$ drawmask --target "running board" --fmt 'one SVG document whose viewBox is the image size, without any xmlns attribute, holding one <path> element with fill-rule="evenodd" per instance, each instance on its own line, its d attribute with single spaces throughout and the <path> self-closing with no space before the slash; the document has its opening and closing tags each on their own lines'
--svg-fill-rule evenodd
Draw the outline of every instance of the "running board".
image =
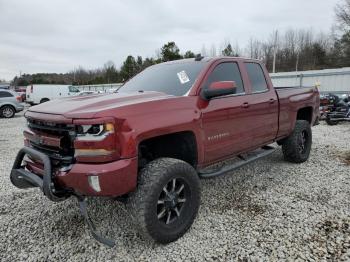
<svg viewBox="0 0 350 262">
<path fill-rule="evenodd" d="M 221 167 L 216 169 L 208 167 L 204 169 L 198 171 L 199 176 L 202 178 L 210 178 L 215 177 L 226 174 L 228 172 L 232 171 L 245 165 L 258 159 L 262 158 L 271 154 L 276 150 L 276 148 L 271 146 L 265 146 L 261 148 L 254 151 L 250 152 L 249 153 L 237 156 L 237 160 L 231 164 L 224 165 Z"/>
</svg>

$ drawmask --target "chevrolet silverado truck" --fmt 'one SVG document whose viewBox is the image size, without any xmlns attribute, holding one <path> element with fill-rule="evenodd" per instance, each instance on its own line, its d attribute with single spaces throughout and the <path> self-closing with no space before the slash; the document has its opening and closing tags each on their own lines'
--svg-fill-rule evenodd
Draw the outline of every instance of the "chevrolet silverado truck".
<svg viewBox="0 0 350 262">
<path fill-rule="evenodd" d="M 285 161 L 301 163 L 308 159 L 312 142 L 311 127 L 316 123 L 319 112 L 319 94 L 317 88 L 274 88 L 264 64 L 257 60 L 230 57 L 208 58 L 198 56 L 194 59 L 186 59 L 163 63 L 149 67 L 128 81 L 115 94 L 70 97 L 32 107 L 25 113 L 27 128 L 24 132 L 24 147 L 19 151 L 10 176 L 12 183 L 19 188 L 39 187 L 45 196 L 54 201 L 62 201 L 71 196 L 77 197 L 81 212 L 94 238 L 112 247 L 115 242 L 98 234 L 87 212 L 87 197 L 125 197 L 130 210 L 132 219 L 143 234 L 162 244 L 177 240 L 190 228 L 197 214 L 200 202 L 200 179 L 222 175 L 273 152 L 276 147 L 275 141 L 281 146 Z"/>
</svg>

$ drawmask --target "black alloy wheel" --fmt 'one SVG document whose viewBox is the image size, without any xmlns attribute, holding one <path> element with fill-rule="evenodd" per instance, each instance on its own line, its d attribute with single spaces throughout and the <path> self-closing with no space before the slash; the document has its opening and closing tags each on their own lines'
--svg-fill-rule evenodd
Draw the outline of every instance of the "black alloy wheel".
<svg viewBox="0 0 350 262">
<path fill-rule="evenodd" d="M 176 240 L 186 233 L 191 226 L 198 212 L 200 201 L 200 183 L 198 175 L 195 169 L 187 163 L 181 160 L 170 158 L 159 158 L 148 163 L 141 171 L 139 175 L 138 187 L 135 192 L 131 194 L 128 205 L 135 225 L 139 227 L 142 237 L 151 238 L 157 242 L 165 244 Z"/>
<path fill-rule="evenodd" d="M 186 204 L 186 197 L 189 197 L 190 191 L 187 184 L 184 180 L 175 178 L 170 180 L 165 187 L 164 186 L 161 193 L 159 196 L 157 204 L 157 216 L 159 220 L 166 224 L 169 224 L 174 222 L 181 217 L 183 209 Z"/>
</svg>

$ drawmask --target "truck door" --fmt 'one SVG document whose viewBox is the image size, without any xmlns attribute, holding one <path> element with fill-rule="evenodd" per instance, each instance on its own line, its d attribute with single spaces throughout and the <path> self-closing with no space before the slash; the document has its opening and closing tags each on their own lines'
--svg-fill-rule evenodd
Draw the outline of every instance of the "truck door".
<svg viewBox="0 0 350 262">
<path fill-rule="evenodd" d="M 246 86 L 249 86 L 250 94 L 246 96 L 247 100 L 247 112 L 250 112 L 251 117 L 249 123 L 249 131 L 253 144 L 257 146 L 272 142 L 276 137 L 278 130 L 278 97 L 271 83 L 269 85 L 265 75 L 267 74 L 259 63 L 253 62 L 244 62 L 244 68 L 243 72 L 245 72 L 247 81 Z"/>
<path fill-rule="evenodd" d="M 58 96 L 61 97 L 67 97 L 68 95 L 68 87 L 66 86 L 60 85 L 62 86 L 57 86 L 57 90 L 59 91 Z"/>
<path fill-rule="evenodd" d="M 244 149 L 250 142 L 250 138 L 247 134 L 246 129 L 248 124 L 249 116 L 244 107 L 246 100 L 245 96 L 246 90 L 244 86 L 238 64 L 235 62 L 228 61 L 230 62 L 221 62 L 214 67 L 208 75 L 201 87 L 201 89 L 209 87 L 212 82 L 221 81 L 235 81 L 237 87 L 236 94 L 214 98 L 204 104 L 206 105 L 202 109 L 202 128 L 204 144 L 204 159 L 206 163 L 208 163 L 219 160 Z"/>
</svg>

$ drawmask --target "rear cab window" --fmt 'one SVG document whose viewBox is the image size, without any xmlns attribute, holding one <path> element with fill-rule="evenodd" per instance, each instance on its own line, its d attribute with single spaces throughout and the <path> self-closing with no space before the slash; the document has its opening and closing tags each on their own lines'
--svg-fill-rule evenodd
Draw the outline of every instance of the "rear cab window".
<svg viewBox="0 0 350 262">
<path fill-rule="evenodd" d="M 240 71 L 237 63 L 235 62 L 223 62 L 216 66 L 207 79 L 205 84 L 204 87 L 206 90 L 213 82 L 222 81 L 233 81 L 235 82 L 237 87 L 236 90 L 236 94 L 243 94 L 245 93 L 242 79 Z"/>
<path fill-rule="evenodd" d="M 260 65 L 261 64 L 250 62 L 246 62 L 245 65 L 250 82 L 251 83 L 252 93 L 257 93 L 264 92 L 268 91 L 268 87 L 266 79 L 263 71 Z"/>
</svg>

